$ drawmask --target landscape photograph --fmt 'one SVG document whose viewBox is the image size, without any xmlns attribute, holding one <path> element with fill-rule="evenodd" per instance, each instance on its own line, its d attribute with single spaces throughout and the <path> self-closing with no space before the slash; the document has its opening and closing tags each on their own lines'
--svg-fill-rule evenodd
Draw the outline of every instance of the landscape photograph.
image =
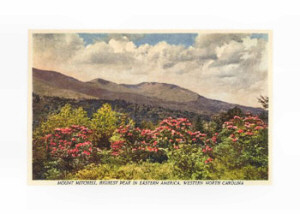
<svg viewBox="0 0 300 214">
<path fill-rule="evenodd" d="M 30 176 L 33 181 L 74 180 L 222 180 L 269 181 L 270 176 L 269 103 L 271 66 L 270 65 L 270 31 L 193 31 L 189 32 L 145 31 L 111 32 L 99 31 L 30 31 L 30 55 L 29 64 L 31 125 L 30 156 Z"/>
</svg>

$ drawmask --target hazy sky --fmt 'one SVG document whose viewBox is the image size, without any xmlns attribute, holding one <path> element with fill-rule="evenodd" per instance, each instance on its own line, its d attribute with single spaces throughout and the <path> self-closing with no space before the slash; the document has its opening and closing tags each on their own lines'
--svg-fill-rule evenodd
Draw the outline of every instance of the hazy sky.
<svg viewBox="0 0 300 214">
<path fill-rule="evenodd" d="M 165 34 L 105 34 L 69 33 L 67 34 L 33 34 L 33 66 L 40 69 L 57 71 L 84 81 L 100 78 L 118 83 L 136 84 L 142 82 L 162 82 L 174 84 L 189 89 L 209 98 L 250 106 L 260 106 L 257 102 L 258 95 L 268 95 L 268 77 L 268 34 L 230 34 L 226 33 L 220 34 L 197 33 Z"/>
</svg>

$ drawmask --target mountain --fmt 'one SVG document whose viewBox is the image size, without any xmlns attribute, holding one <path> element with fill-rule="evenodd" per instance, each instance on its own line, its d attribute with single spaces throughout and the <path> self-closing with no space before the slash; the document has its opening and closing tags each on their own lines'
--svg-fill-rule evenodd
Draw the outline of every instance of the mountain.
<svg viewBox="0 0 300 214">
<path fill-rule="evenodd" d="M 89 82 L 92 86 L 97 86 L 103 89 L 120 93 L 131 93 L 138 94 L 144 96 L 156 98 L 161 99 L 165 101 L 182 102 L 187 102 L 194 101 L 200 96 L 196 93 L 180 87 L 175 85 L 163 83 L 151 82 L 145 82 L 138 84 L 134 85 L 122 84 L 118 84 L 114 83 L 101 79 L 95 79 Z"/>
<path fill-rule="evenodd" d="M 196 93 L 178 86 L 170 84 L 153 82 L 144 82 L 136 85 L 120 84 L 101 79 L 96 79 L 86 82 L 81 81 L 54 71 L 41 70 L 33 68 L 33 92 L 37 95 L 77 99 L 79 100 L 86 99 L 117 100 L 122 100 L 130 103 L 146 105 L 166 108 L 174 110 L 187 111 L 205 115 L 210 115 L 230 109 L 236 106 L 240 108 L 244 111 L 248 111 L 257 114 L 263 111 L 261 108 L 255 108 L 233 104 L 206 98 Z"/>
</svg>

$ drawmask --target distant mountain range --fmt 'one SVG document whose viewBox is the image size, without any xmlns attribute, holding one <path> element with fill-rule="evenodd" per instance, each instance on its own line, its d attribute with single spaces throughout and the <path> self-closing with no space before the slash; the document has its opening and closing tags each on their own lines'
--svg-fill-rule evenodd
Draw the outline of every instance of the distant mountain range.
<svg viewBox="0 0 300 214">
<path fill-rule="evenodd" d="M 120 84 L 101 79 L 96 79 L 86 82 L 81 81 L 54 71 L 41 70 L 33 68 L 33 92 L 37 95 L 77 99 L 121 100 L 132 103 L 166 108 L 174 110 L 187 111 L 205 115 L 210 115 L 224 111 L 226 111 L 236 106 L 246 112 L 248 111 L 257 114 L 261 113 L 264 109 L 244 106 L 206 98 L 196 93 L 178 86 L 170 84 L 153 82 L 144 82 L 136 85 Z"/>
</svg>

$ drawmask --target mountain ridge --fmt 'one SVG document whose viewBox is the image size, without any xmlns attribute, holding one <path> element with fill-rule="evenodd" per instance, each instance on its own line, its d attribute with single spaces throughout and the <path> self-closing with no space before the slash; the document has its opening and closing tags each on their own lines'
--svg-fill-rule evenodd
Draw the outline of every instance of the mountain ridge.
<svg viewBox="0 0 300 214">
<path fill-rule="evenodd" d="M 137 84 L 119 84 L 99 78 L 84 82 L 56 71 L 49 71 L 32 68 L 33 82 L 33 92 L 40 95 L 79 99 L 97 99 L 118 100 L 122 100 L 133 103 L 164 107 L 165 108 L 184 111 L 188 111 L 200 114 L 211 115 L 227 110 L 236 106 L 240 108 L 244 111 L 248 111 L 257 114 L 263 111 L 264 109 L 234 104 L 207 98 L 197 93 L 173 84 L 153 82 L 144 82 Z"/>
</svg>

